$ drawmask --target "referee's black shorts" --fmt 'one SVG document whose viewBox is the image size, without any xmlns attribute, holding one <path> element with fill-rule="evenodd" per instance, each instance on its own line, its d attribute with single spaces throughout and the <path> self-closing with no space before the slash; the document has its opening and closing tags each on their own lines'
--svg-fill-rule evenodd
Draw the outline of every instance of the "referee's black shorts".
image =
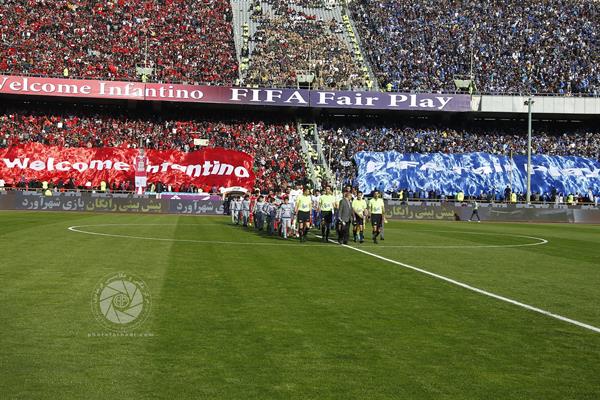
<svg viewBox="0 0 600 400">
<path fill-rule="evenodd" d="M 372 214 L 371 217 L 371 225 L 375 227 L 375 226 L 380 227 L 382 226 L 382 214 Z"/>
<path fill-rule="evenodd" d="M 298 223 L 306 223 L 310 222 L 310 212 L 308 211 L 298 211 L 297 218 Z"/>
<path fill-rule="evenodd" d="M 322 211 L 321 213 L 323 220 L 326 224 L 331 224 L 333 220 L 333 212 L 331 211 Z"/>
<path fill-rule="evenodd" d="M 354 213 L 354 225 L 361 226 L 365 225 L 364 224 L 364 217 L 357 215 L 359 214 Z"/>
</svg>

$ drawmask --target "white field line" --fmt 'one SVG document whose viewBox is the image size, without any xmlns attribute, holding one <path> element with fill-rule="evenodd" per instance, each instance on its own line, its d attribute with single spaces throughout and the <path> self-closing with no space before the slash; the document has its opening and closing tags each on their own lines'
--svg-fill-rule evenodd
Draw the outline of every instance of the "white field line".
<svg viewBox="0 0 600 400">
<path fill-rule="evenodd" d="M 154 224 L 100 224 L 98 225 L 86 225 L 72 226 L 68 227 L 69 231 L 91 235 L 107 237 L 144 240 L 154 241 L 171 242 L 197 243 L 206 244 L 244 245 L 259 246 L 285 246 L 286 241 L 277 241 L 277 243 L 249 242 L 220 241 L 210 240 L 179 239 L 167 238 L 160 238 L 139 236 L 112 234 L 87 231 L 78 228 L 101 226 L 174 226 L 176 225 Z M 332 247 L 331 245 L 323 244 L 296 244 L 293 246 L 309 246 Z M 290 246 L 293 244 L 290 241 Z"/>
<path fill-rule="evenodd" d="M 512 304 L 522 308 L 542 314 L 552 318 L 578 326 L 600 334 L 600 328 L 556 314 L 521 302 L 502 296 L 477 288 L 453 279 L 407 264 L 378 255 L 356 247 L 345 245 L 341 246 L 370 256 L 435 278 L 492 298 Z M 82 225 L 69 227 L 68 230 L 74 232 L 100 236 L 171 242 L 186 242 L 195 243 L 218 244 L 278 246 L 282 246 L 281 242 L 276 243 L 212 241 L 206 241 L 187 239 L 156 238 L 148 237 L 110 234 L 86 231 L 77 228 L 100 226 L 170 226 L 167 224 L 98 224 L 96 225 Z M 529 238 L 539 240 L 540 242 L 525 245 L 539 245 L 549 243 L 545 239 L 519 235 L 512 235 L 510 236 Z M 331 245 L 323 244 L 308 243 L 306 244 L 297 244 L 294 246 L 323 246 L 332 247 Z M 503 247 L 509 247 L 522 246 L 524 245 L 506 245 Z M 490 247 L 500 247 L 503 245 L 487 246 Z M 329 239 L 331 243 L 338 243 L 333 240 Z M 507 236 L 510 234 L 499 234 Z M 314 236 L 321 238 L 318 234 Z M 440 248 L 445 247 L 449 246 L 440 246 Z"/>
<path fill-rule="evenodd" d="M 461 282 L 420 268 L 375 254 L 359 248 L 347 245 L 341 245 L 344 247 L 370 256 L 426 275 L 438 279 L 486 296 L 515 305 L 522 308 L 545 315 L 549 317 L 587 329 L 600 334 L 600 328 L 575 320 L 551 312 L 496 294 L 477 288 Z"/>
<path fill-rule="evenodd" d="M 200 225 L 194 224 L 94 224 L 92 225 L 81 225 L 68 227 L 69 231 L 92 235 L 110 237 L 157 241 L 214 244 L 250 245 L 267 246 L 280 246 L 283 241 L 278 241 L 274 243 L 248 242 L 219 241 L 207 240 L 161 238 L 103 233 L 80 229 L 81 228 L 127 226 L 193 226 L 216 225 L 224 226 L 221 224 L 204 224 Z M 549 242 L 545 239 L 531 236 L 496 233 L 485 233 L 469 231 L 434 231 L 442 233 L 446 232 L 451 233 L 458 233 L 484 235 L 504 236 L 522 238 L 536 240 L 537 242 L 521 244 L 489 245 L 381 245 L 379 246 L 365 245 L 361 247 L 374 248 L 418 248 L 449 249 L 492 248 L 509 248 L 524 247 L 542 245 Z M 331 247 L 331 245 L 313 243 L 297 244 L 297 245 L 304 246 Z M 424 233 L 430 231 L 420 231 Z"/>
</svg>

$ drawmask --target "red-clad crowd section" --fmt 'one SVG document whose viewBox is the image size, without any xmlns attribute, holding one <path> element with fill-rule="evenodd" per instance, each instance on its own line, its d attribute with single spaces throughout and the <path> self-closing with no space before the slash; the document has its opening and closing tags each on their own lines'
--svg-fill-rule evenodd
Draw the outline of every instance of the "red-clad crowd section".
<svg viewBox="0 0 600 400">
<path fill-rule="evenodd" d="M 270 123 L 256 120 L 248 121 L 219 121 L 200 118 L 179 117 L 163 118 L 156 116 L 129 116 L 115 112 L 98 112 L 76 111 L 62 112 L 37 109 L 28 111 L 7 110 L 0 114 L 0 148 L 4 148 L 32 142 L 67 148 L 73 147 L 94 148 L 108 147 L 127 148 L 137 148 L 141 143 L 146 149 L 161 150 L 178 150 L 186 153 L 205 147 L 231 149 L 247 153 L 254 158 L 253 172 L 256 176 L 256 186 L 268 190 L 305 177 L 305 171 L 299 143 L 299 136 L 294 124 Z M 193 139 L 207 139 L 208 143 L 201 143 Z M 200 188 L 207 192 L 212 188 L 208 186 Z M 127 182 L 110 182 L 121 186 Z M 189 186 L 185 186 L 176 190 L 189 190 Z"/>
<path fill-rule="evenodd" d="M 49 76 L 111 79 L 118 80 L 142 80 L 142 74 L 135 67 L 147 67 L 153 69 L 143 78 L 152 81 L 217 84 L 231 84 L 237 76 L 237 62 L 233 40 L 232 13 L 228 0 L 170 0 L 154 1 L 132 0 L 99 1 L 83 0 L 4 0 L 0 4 L 0 73 L 17 75 L 26 74 Z"/>
</svg>

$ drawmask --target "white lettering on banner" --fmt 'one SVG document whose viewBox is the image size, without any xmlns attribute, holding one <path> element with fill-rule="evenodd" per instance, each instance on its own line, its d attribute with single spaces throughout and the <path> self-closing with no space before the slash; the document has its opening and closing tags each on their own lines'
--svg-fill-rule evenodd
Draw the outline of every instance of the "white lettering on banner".
<svg viewBox="0 0 600 400">
<path fill-rule="evenodd" d="M 259 93 L 260 95 L 260 90 L 256 89 L 251 89 L 252 95 L 251 102 L 260 102 Z"/>
<path fill-rule="evenodd" d="M 490 165 L 483 165 L 482 167 L 476 168 L 471 169 L 470 172 L 477 174 L 484 175 L 491 174 L 493 171 Z"/>
<path fill-rule="evenodd" d="M 20 169 L 26 169 L 29 163 L 29 158 L 25 158 L 23 162 L 21 159 L 10 160 L 5 158 L 3 160 L 7 168 L 11 169 L 17 167 Z"/>
<path fill-rule="evenodd" d="M 86 85 L 80 87 L 76 84 L 66 83 L 55 84 L 49 83 L 33 82 L 30 84 L 29 78 L 23 77 L 16 77 L 15 80 L 9 82 L 9 77 L 3 77 L 0 83 L 0 91 L 4 88 L 8 81 L 8 87 L 11 91 L 18 92 L 28 92 L 52 94 L 56 93 L 61 94 L 88 94 L 91 88 Z"/>
<path fill-rule="evenodd" d="M 39 160 L 37 160 L 32 162 L 31 163 L 29 167 L 29 168 L 34 170 L 37 171 L 41 171 L 45 169 L 46 169 L 46 167 L 45 163 Z"/>
<path fill-rule="evenodd" d="M 235 168 L 231 165 L 227 164 L 221 164 L 220 166 L 218 175 L 231 175 L 234 169 Z"/>
<path fill-rule="evenodd" d="M 319 99 L 318 104 L 328 104 L 328 101 L 330 101 L 334 100 L 335 93 L 331 92 L 320 92 L 319 95 Z"/>
<path fill-rule="evenodd" d="M 267 90 L 266 92 L 267 94 L 265 102 L 275 102 L 274 98 L 281 99 L 282 91 L 280 90 Z"/>
<path fill-rule="evenodd" d="M 421 99 L 418 103 L 418 94 L 412 94 L 408 96 L 403 94 L 388 94 L 390 100 L 389 105 L 391 107 L 397 107 L 401 104 L 409 100 L 409 108 L 436 108 L 441 111 L 452 99 L 454 97 L 434 96 L 433 98 L 429 98 Z"/>
<path fill-rule="evenodd" d="M 185 173 L 186 171 L 186 167 L 182 166 L 178 164 L 172 164 L 171 167 L 172 169 L 180 171 Z"/>
<path fill-rule="evenodd" d="M 364 98 L 362 97 L 363 93 L 357 92 L 351 95 L 346 94 L 344 95 L 338 95 L 334 92 L 319 92 L 319 96 L 317 104 L 324 105 L 330 105 L 333 103 L 343 106 L 374 106 L 375 101 L 379 100 L 379 97 L 374 97 L 368 96 Z"/>
<path fill-rule="evenodd" d="M 247 89 L 235 88 L 233 88 L 231 89 L 232 93 L 230 101 L 241 101 L 243 97 L 244 98 L 245 98 L 247 93 Z"/>
<path fill-rule="evenodd" d="M 128 83 L 125 87 L 125 96 L 128 97 L 134 96 L 135 97 L 143 97 L 144 95 L 143 89 L 139 87 L 135 88 L 133 83 Z"/>
<path fill-rule="evenodd" d="M 402 170 L 407 169 L 411 167 L 417 167 L 419 163 L 415 161 L 398 161 L 394 162 L 391 162 L 387 164 L 387 168 L 391 168 L 402 169 Z"/>
<path fill-rule="evenodd" d="M 90 163 L 90 167 L 91 169 L 95 169 L 99 171 L 103 170 L 104 168 L 109 169 L 111 169 L 113 164 L 111 160 L 103 160 L 105 161 L 97 160 L 92 160 Z"/>
<path fill-rule="evenodd" d="M 78 92 L 78 89 L 76 85 L 66 84 L 59 84 L 58 87 L 58 91 L 62 93 L 70 94 L 72 93 L 74 94 Z"/>
<path fill-rule="evenodd" d="M 114 165 L 114 169 L 120 171 L 129 171 L 130 169 L 130 165 L 126 163 L 122 162 L 115 162 Z"/>
<path fill-rule="evenodd" d="M 539 165 L 532 165 L 532 173 L 534 174 L 539 172 L 544 175 L 549 175 L 554 178 L 557 178 L 563 176 L 584 177 L 589 178 L 600 178 L 600 169 L 591 169 L 586 167 L 582 168 L 560 168 L 553 166 L 548 167 Z M 527 163 L 524 163 L 523 166 L 524 170 L 527 171 Z"/>
<path fill-rule="evenodd" d="M 88 85 L 77 86 L 79 84 L 71 83 L 59 83 L 55 84 L 47 82 L 45 83 L 35 81 L 30 83 L 30 79 L 26 77 L 16 77 L 14 81 L 9 82 L 9 77 L 3 77 L 0 83 L 0 91 L 4 88 L 8 81 L 8 87 L 11 91 L 18 92 L 27 92 L 51 94 L 64 94 L 69 95 L 86 94 L 90 94 L 92 88 Z"/>
<path fill-rule="evenodd" d="M 41 171 L 45 170 L 50 171 L 67 171 L 74 169 L 79 172 L 83 172 L 89 169 L 99 171 L 106 170 L 129 171 L 132 167 L 128 164 L 120 161 L 114 162 L 111 160 L 92 160 L 88 163 L 84 162 L 78 162 L 72 163 L 68 161 L 60 161 L 56 163 L 54 158 L 50 157 L 47 161 L 38 160 L 30 161 L 30 158 L 2 159 L 8 169 L 18 168 L 23 170 L 30 169 L 37 171 Z M 167 162 L 157 165 L 148 165 L 145 170 L 149 173 L 167 172 L 170 169 L 184 173 L 189 176 L 193 177 L 215 175 L 234 175 L 240 178 L 246 178 L 251 177 L 248 169 L 242 166 L 235 167 L 229 164 L 206 160 L 203 165 L 183 165 Z"/>
<path fill-rule="evenodd" d="M 245 167 L 239 166 L 238 165 L 235 169 L 234 173 L 236 177 L 244 178 L 248 178 L 250 176 L 248 171 Z"/>
<path fill-rule="evenodd" d="M 204 95 L 202 91 L 198 90 L 193 90 L 190 94 L 191 97 L 196 100 L 201 100 Z"/>
<path fill-rule="evenodd" d="M 195 177 L 199 177 L 201 173 L 202 169 L 201 165 L 189 165 L 186 170 L 185 172 L 188 176 Z"/>
<path fill-rule="evenodd" d="M 81 162 L 77 162 L 72 164 L 73 169 L 74 169 L 80 172 L 83 172 L 88 169 L 88 164 Z"/>
<path fill-rule="evenodd" d="M 289 95 L 283 97 L 283 91 L 274 89 L 250 89 L 251 93 L 251 98 L 247 101 L 259 103 L 263 102 L 266 103 L 272 103 L 276 102 L 275 99 L 284 99 L 283 102 L 285 103 L 304 104 L 308 104 L 308 100 L 304 99 L 299 91 L 294 91 Z M 248 89 L 240 88 L 231 88 L 231 101 L 241 101 L 248 98 Z"/>
<path fill-rule="evenodd" d="M 502 167 L 497 161 L 498 160 L 492 160 L 494 168 L 494 171 L 497 173 L 501 173 L 503 172 Z"/>
<path fill-rule="evenodd" d="M 580 177 L 584 175 L 583 169 L 581 168 L 565 168 L 567 169 L 563 169 L 564 174 L 569 176 L 573 176 Z"/>
<path fill-rule="evenodd" d="M 442 109 L 452 100 L 452 97 L 447 97 L 439 96 L 441 97 L 436 97 L 440 103 L 441 105 L 437 108 L 441 110 Z"/>
<path fill-rule="evenodd" d="M 457 165 L 450 168 L 443 163 L 439 163 L 434 161 L 428 161 L 419 166 L 419 162 L 413 161 L 396 161 L 385 163 L 385 169 L 399 169 L 403 170 L 417 167 L 421 171 L 429 170 L 430 171 L 444 171 L 449 170 L 457 174 L 466 173 L 471 173 L 481 175 L 486 175 L 494 173 L 502 173 L 506 171 L 516 170 L 516 166 L 509 164 L 502 165 L 496 162 L 492 164 L 484 164 L 478 167 L 466 167 L 461 165 Z M 560 168 L 553 166 L 548 167 L 537 165 L 532 165 L 532 172 L 544 174 L 557 178 L 564 175 L 568 176 L 592 178 L 600 178 L 600 169 L 580 168 Z M 368 173 L 384 167 L 381 165 L 369 161 L 366 168 Z M 527 165 L 525 162 L 522 169 L 527 170 Z"/>
<path fill-rule="evenodd" d="M 109 89 L 109 95 L 114 96 L 121 96 L 122 94 L 121 88 L 116 86 L 110 86 Z"/>
<path fill-rule="evenodd" d="M 296 91 L 294 91 L 289 97 L 288 99 L 283 102 L 288 103 L 292 103 L 294 102 L 298 104 L 308 104 L 308 101 L 303 98 L 300 92 Z"/>
<path fill-rule="evenodd" d="M 405 102 L 408 98 L 407 96 L 399 94 L 391 94 L 393 95 L 389 95 L 390 99 L 390 104 L 389 102 L 390 107 L 396 107 L 401 103 Z"/>
<path fill-rule="evenodd" d="M 137 83 L 116 84 L 112 84 L 108 82 L 99 81 L 99 95 L 108 95 L 114 97 L 124 97 L 128 98 L 135 97 L 142 98 L 144 94 L 149 92 L 149 90 L 144 91 L 141 87 L 136 87 Z M 86 86 L 87 91 L 91 90 L 92 87 Z M 81 91 L 83 94 L 83 86 Z"/>
<path fill-rule="evenodd" d="M 419 166 L 419 170 L 423 171 L 425 170 L 442 171 L 446 170 L 446 168 L 443 164 L 437 163 L 433 161 L 431 161 L 424 163 L 420 168 Z"/>
<path fill-rule="evenodd" d="M 203 167 L 203 171 L 202 175 L 205 176 L 211 175 L 210 174 L 210 169 L 212 165 L 210 161 L 205 161 Z"/>
<path fill-rule="evenodd" d="M 566 173 L 564 171 L 552 166 L 550 168 L 543 166 L 536 165 L 532 165 L 532 173 L 540 172 L 541 173 L 545 175 L 550 175 L 550 176 L 555 178 L 559 177 L 564 173 Z M 524 170 L 527 171 L 528 165 L 527 167 L 527 163 L 525 163 L 524 166 Z"/>
<path fill-rule="evenodd" d="M 22 84 L 16 81 L 14 81 L 9 84 L 9 88 L 14 91 L 20 91 L 21 89 Z"/>
</svg>

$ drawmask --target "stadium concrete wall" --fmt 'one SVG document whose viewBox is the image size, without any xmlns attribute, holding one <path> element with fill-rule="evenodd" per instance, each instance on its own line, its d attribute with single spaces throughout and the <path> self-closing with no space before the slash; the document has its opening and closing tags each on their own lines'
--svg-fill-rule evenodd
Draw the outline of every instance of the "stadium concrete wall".
<svg viewBox="0 0 600 400">
<path fill-rule="evenodd" d="M 165 214 L 192 215 L 223 215 L 225 210 L 224 202 L 220 200 L 159 199 L 154 196 L 141 196 L 128 194 L 80 193 L 60 193 L 53 196 L 44 196 L 40 193 L 29 191 L 0 191 L 0 210 L 45 211 L 97 212 L 114 213 Z M 521 204 L 482 204 L 479 209 L 479 215 L 483 221 L 513 222 L 591 223 L 600 224 L 600 208 L 588 205 L 572 206 L 548 204 L 526 207 Z M 386 218 L 396 220 L 429 220 L 466 221 L 471 217 L 472 207 L 463 204 L 428 202 L 405 202 L 386 200 Z"/>
<path fill-rule="evenodd" d="M 600 114 L 600 97 L 582 97 L 560 96 L 535 96 L 531 111 L 535 114 L 557 114 L 592 115 L 596 116 Z M 523 103 L 529 98 L 526 96 L 488 95 L 474 95 L 471 104 L 473 111 L 493 113 L 527 113 L 527 106 Z"/>
</svg>

